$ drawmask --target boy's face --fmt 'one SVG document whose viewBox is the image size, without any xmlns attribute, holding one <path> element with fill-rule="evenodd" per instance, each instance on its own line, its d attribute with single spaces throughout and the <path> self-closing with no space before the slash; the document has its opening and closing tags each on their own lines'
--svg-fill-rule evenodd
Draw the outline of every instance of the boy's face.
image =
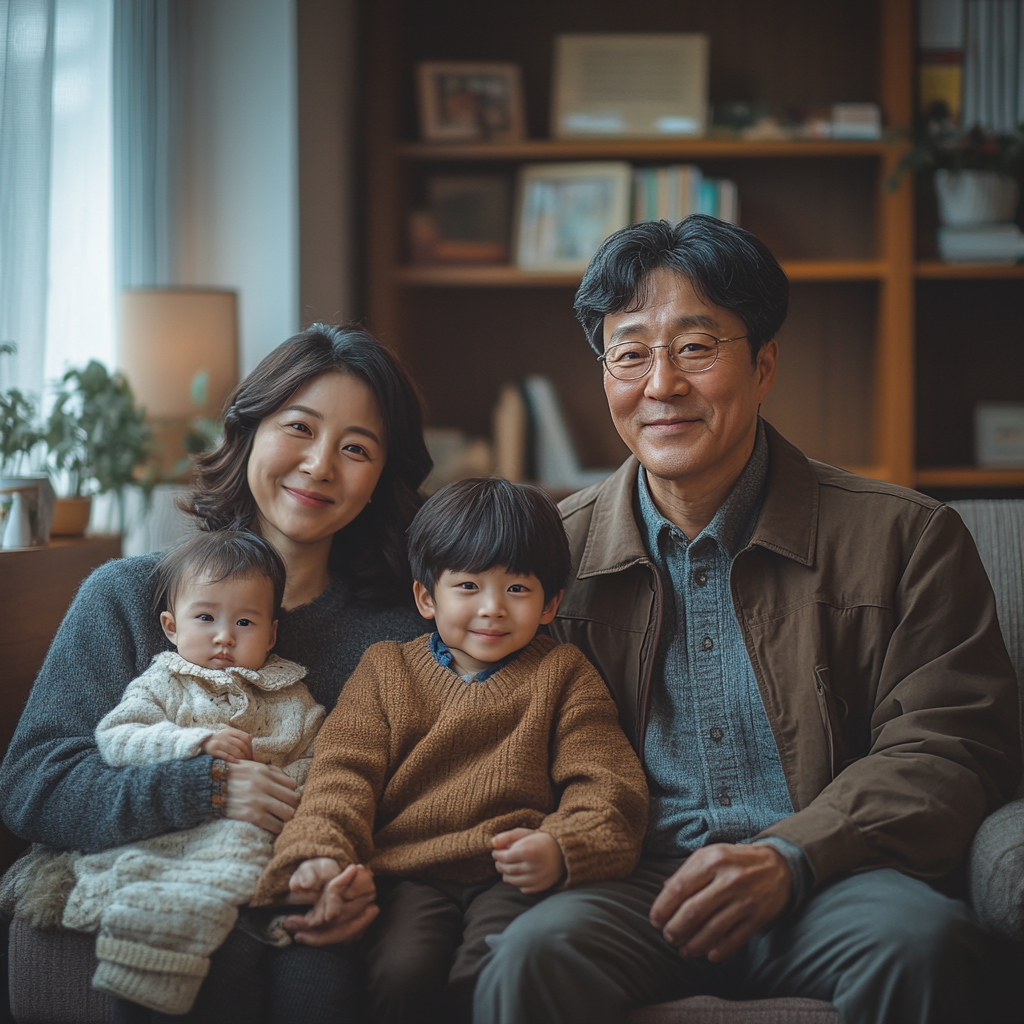
<svg viewBox="0 0 1024 1024">
<path fill-rule="evenodd" d="M 440 637 L 453 654 L 454 666 L 460 674 L 473 674 L 527 645 L 533 639 L 540 624 L 548 623 L 553 619 L 562 595 L 561 591 L 549 601 L 545 601 L 542 584 L 535 575 L 514 575 L 501 567 L 479 573 L 444 571 L 437 581 L 433 595 L 419 582 L 414 583 L 414 593 L 418 609 L 425 618 L 434 619 Z"/>
<path fill-rule="evenodd" d="M 201 667 L 224 670 L 233 667 L 260 669 L 276 640 L 277 621 L 273 619 L 273 585 L 269 578 L 258 576 L 234 577 L 215 582 L 202 578 L 189 579 L 181 584 L 176 595 L 174 611 L 163 611 L 160 617 L 165 634 L 184 659 Z"/>
</svg>

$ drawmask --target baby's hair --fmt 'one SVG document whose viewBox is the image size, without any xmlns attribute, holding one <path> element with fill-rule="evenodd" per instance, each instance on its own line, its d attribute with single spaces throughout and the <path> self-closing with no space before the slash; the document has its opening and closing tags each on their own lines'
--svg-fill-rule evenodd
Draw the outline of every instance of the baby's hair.
<svg viewBox="0 0 1024 1024">
<path fill-rule="evenodd" d="M 163 556 L 154 569 L 155 588 L 154 597 L 154 610 L 160 612 L 166 609 L 173 612 L 175 599 L 183 583 L 201 577 L 211 583 L 234 577 L 249 578 L 259 576 L 269 579 L 273 586 L 273 619 L 279 618 L 285 586 L 286 569 L 283 559 L 273 546 L 260 536 L 250 531 L 221 530 L 195 534 L 171 549 Z"/>
<path fill-rule="evenodd" d="M 408 528 L 409 556 L 413 577 L 433 595 L 436 583 L 444 571 L 480 573 L 500 566 L 515 575 L 535 575 L 542 585 L 546 602 L 564 588 L 570 571 L 571 559 L 567 537 L 557 508 L 547 493 L 536 487 L 493 477 L 465 479 L 444 486 L 425 502 Z"/>
</svg>

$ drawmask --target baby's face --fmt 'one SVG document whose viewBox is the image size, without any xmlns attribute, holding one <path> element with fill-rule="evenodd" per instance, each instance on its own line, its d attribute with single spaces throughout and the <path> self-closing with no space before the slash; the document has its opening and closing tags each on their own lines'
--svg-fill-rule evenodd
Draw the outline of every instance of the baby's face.
<svg viewBox="0 0 1024 1024">
<path fill-rule="evenodd" d="M 444 571 L 436 582 L 433 595 L 420 583 L 415 584 L 414 593 L 421 615 L 434 619 L 440 637 L 452 653 L 456 668 L 462 675 L 475 673 L 525 646 L 533 639 L 540 624 L 550 622 L 554 616 L 561 594 L 546 602 L 541 581 L 534 575 L 514 575 L 501 567 L 478 573 Z"/>
<path fill-rule="evenodd" d="M 234 666 L 255 669 L 261 668 L 275 642 L 277 622 L 273 618 L 273 583 L 263 576 L 231 577 L 214 583 L 202 577 L 182 582 L 175 599 L 175 610 L 161 613 L 161 623 L 165 633 L 185 660 L 202 667 L 223 670 Z"/>
</svg>

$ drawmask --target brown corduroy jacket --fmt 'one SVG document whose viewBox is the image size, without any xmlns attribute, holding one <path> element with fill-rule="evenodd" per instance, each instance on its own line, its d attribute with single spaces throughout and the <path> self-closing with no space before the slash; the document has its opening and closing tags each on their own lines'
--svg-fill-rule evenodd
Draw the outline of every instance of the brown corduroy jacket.
<svg viewBox="0 0 1024 1024">
<path fill-rule="evenodd" d="M 769 451 L 766 501 L 750 543 L 735 559 L 730 582 L 734 608 L 775 739 L 795 813 L 761 833 L 785 838 L 804 850 L 819 884 L 840 873 L 888 866 L 933 881 L 956 868 L 983 817 L 1012 796 L 1021 772 L 1016 680 L 998 627 L 992 590 L 969 532 L 953 510 L 921 494 L 811 461 L 766 423 Z M 641 539 L 634 512 L 638 463 L 631 457 L 612 477 L 565 500 L 560 506 L 574 556 L 571 580 L 550 632 L 560 641 L 576 644 L 599 669 L 617 701 L 623 726 L 642 758 L 652 667 L 659 636 L 662 603 L 659 577 Z"/>
</svg>

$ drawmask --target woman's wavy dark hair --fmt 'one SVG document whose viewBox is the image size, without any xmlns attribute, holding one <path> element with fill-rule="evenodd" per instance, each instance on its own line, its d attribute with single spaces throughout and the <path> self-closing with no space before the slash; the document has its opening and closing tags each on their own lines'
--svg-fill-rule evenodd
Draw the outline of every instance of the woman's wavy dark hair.
<svg viewBox="0 0 1024 1024">
<path fill-rule="evenodd" d="M 332 326 L 316 323 L 284 342 L 264 359 L 237 387 L 228 401 L 224 419 L 224 440 L 216 449 L 195 457 L 192 489 L 182 502 L 182 509 L 196 518 L 201 530 L 257 529 L 257 507 L 247 482 L 247 466 L 259 422 L 282 407 L 298 389 L 328 371 L 349 374 L 364 382 L 374 395 L 385 427 L 387 458 L 370 505 L 334 536 L 329 558 L 331 572 L 349 582 L 358 598 L 379 602 L 408 599 L 412 589 L 404 534 L 422 501 L 418 490 L 433 466 L 422 434 L 422 410 L 419 392 L 397 357 L 361 327 L 350 325 Z"/>
</svg>

